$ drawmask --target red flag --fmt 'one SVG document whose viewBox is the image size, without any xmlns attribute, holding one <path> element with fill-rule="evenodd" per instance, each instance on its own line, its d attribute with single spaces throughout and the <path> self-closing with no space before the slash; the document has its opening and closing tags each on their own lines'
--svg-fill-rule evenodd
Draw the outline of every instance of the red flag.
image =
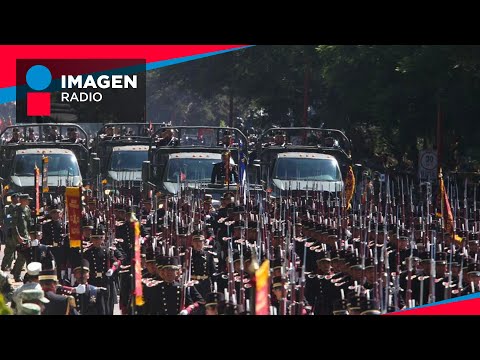
<svg viewBox="0 0 480 360">
<path fill-rule="evenodd" d="M 36 215 L 38 216 L 40 213 L 40 170 L 35 163 L 34 172 L 35 176 L 34 180 L 35 186 L 35 205 Z"/>
<path fill-rule="evenodd" d="M 81 187 L 66 187 L 65 194 L 66 208 L 68 216 L 69 226 L 69 239 L 71 248 L 80 248 L 81 244 L 81 222 L 82 214 Z"/>
<path fill-rule="evenodd" d="M 137 219 L 133 222 L 135 238 L 134 247 L 134 256 L 135 260 L 134 262 L 135 266 L 134 268 L 135 284 L 135 288 L 134 292 L 135 296 L 135 304 L 138 306 L 144 306 L 143 296 L 142 277 L 141 254 L 140 256 L 141 251 L 140 246 L 141 248 L 140 239 L 140 225 Z"/>
<path fill-rule="evenodd" d="M 265 260 L 255 274 L 256 286 L 255 313 L 257 315 L 269 315 L 270 310 L 269 307 L 269 297 L 268 299 L 269 291 L 269 274 L 270 264 L 269 260 Z"/>
</svg>

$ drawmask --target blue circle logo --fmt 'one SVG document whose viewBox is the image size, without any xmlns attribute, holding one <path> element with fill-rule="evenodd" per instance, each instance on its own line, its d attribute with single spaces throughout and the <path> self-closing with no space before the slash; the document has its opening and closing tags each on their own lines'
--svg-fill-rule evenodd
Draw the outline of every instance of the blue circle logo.
<svg viewBox="0 0 480 360">
<path fill-rule="evenodd" d="M 28 71 L 26 75 L 26 81 L 29 87 L 35 90 L 40 91 L 46 89 L 50 84 L 52 80 L 52 76 L 50 70 L 46 67 L 42 65 L 36 65 L 31 67 Z"/>
</svg>

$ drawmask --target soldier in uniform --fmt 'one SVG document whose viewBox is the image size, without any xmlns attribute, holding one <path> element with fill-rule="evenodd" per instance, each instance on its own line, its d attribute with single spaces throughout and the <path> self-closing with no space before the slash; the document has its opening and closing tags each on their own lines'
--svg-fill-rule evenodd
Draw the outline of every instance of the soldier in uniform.
<svg viewBox="0 0 480 360">
<path fill-rule="evenodd" d="M 113 273 L 117 270 L 125 258 L 124 254 L 118 249 L 111 249 L 106 247 L 103 243 L 105 236 L 105 231 L 101 223 L 93 232 L 92 237 L 91 235 L 92 246 L 84 252 L 84 258 L 89 262 L 90 274 L 91 274 L 90 283 L 97 287 L 105 287 L 107 290 L 98 294 L 96 300 L 99 304 L 99 312 L 104 313 L 109 315 L 113 314 L 113 309 L 117 294 L 116 293 L 116 289 L 112 277 Z"/>
<path fill-rule="evenodd" d="M 179 139 L 176 138 L 176 133 L 174 129 L 170 129 L 166 128 L 162 133 L 160 139 L 157 139 L 157 146 L 177 146 L 179 143 Z"/>
<path fill-rule="evenodd" d="M 222 153 L 222 161 L 215 164 L 212 171 L 211 180 L 211 184 L 219 184 L 217 183 L 224 184 L 228 180 L 229 183 L 232 184 L 238 183 L 239 178 L 237 173 L 236 166 L 230 163 L 230 152 L 226 152 Z"/>
<path fill-rule="evenodd" d="M 134 232 L 132 226 L 132 222 L 126 218 L 127 212 L 130 216 L 131 207 L 117 206 L 117 214 L 118 222 L 115 229 L 115 237 L 124 241 L 117 244 L 117 248 L 124 254 L 124 258 L 122 260 L 123 268 L 119 274 L 120 286 L 120 308 L 123 314 L 127 314 L 129 300 L 130 298 L 132 281 L 131 264 L 134 253 Z"/>
<path fill-rule="evenodd" d="M 51 251 L 49 247 L 45 245 L 40 243 L 42 236 L 42 225 L 38 223 L 35 227 L 35 230 L 30 232 L 30 241 L 28 246 L 24 249 L 23 254 L 25 258 L 27 266 L 32 262 L 38 262 L 42 264 L 43 268 L 51 268 L 55 267 L 56 261 L 54 256 Z"/>
<path fill-rule="evenodd" d="M 36 142 L 38 138 L 38 136 L 36 136 L 33 128 L 28 128 L 28 134 L 29 132 L 27 142 Z"/>
<path fill-rule="evenodd" d="M 25 290 L 20 294 L 19 301 L 17 309 L 17 314 L 22 315 L 26 315 L 24 310 L 27 304 L 34 304 L 40 306 L 40 314 L 45 313 L 47 304 L 51 301 L 45 297 L 44 291 L 40 288 L 33 288 Z"/>
<path fill-rule="evenodd" d="M 331 264 L 331 260 L 327 253 L 322 252 L 319 259 L 317 261 L 317 272 L 313 274 L 308 274 L 305 287 L 305 297 L 309 303 L 313 305 L 315 315 L 331 315 L 333 311 L 333 304 L 330 300 L 328 293 L 330 286 L 329 276 L 332 276 L 330 262 Z"/>
<path fill-rule="evenodd" d="M 64 270 L 66 264 L 64 240 L 65 236 L 64 231 L 61 220 L 62 211 L 56 203 L 50 209 L 49 215 L 50 213 L 51 220 L 46 222 L 43 226 L 43 236 L 42 243 L 48 246 L 51 250 L 57 264 L 56 267 L 58 271 Z M 56 275 L 61 277 L 60 272 Z"/>
<path fill-rule="evenodd" d="M 74 298 L 71 296 L 65 296 L 57 294 L 57 288 L 58 280 L 55 269 L 49 269 L 47 270 L 42 270 L 40 273 L 39 280 L 46 297 L 50 302 L 45 306 L 45 310 L 44 315 L 77 315 L 78 313 L 75 309 Z"/>
<path fill-rule="evenodd" d="M 199 282 L 195 286 L 196 288 L 203 298 L 211 291 L 212 281 L 211 277 L 217 272 L 216 266 L 213 255 L 212 253 L 204 249 L 204 245 L 205 237 L 198 232 L 193 234 L 192 241 L 192 245 L 193 249 L 191 259 L 191 279 Z"/>
<path fill-rule="evenodd" d="M 79 138 L 77 128 L 73 127 L 71 127 L 67 129 L 67 133 L 68 137 L 65 141 L 76 144 L 84 144 L 84 140 Z"/>
<path fill-rule="evenodd" d="M 14 255 L 16 250 L 16 246 L 18 243 L 13 231 L 12 226 L 16 211 L 16 207 L 18 206 L 19 200 L 18 198 L 19 194 L 15 193 L 11 193 L 11 204 L 7 206 L 5 210 L 5 214 L 4 229 L 6 233 L 6 245 L 4 251 L 4 256 L 2 260 L 1 267 L 2 271 L 10 270 Z"/>
<path fill-rule="evenodd" d="M 22 194 L 19 196 L 20 200 L 20 205 L 16 209 L 12 224 L 14 238 L 16 239 L 21 248 L 27 247 L 29 240 L 29 228 L 31 225 L 32 220 L 31 215 L 31 210 L 28 205 L 32 198 L 27 194 Z M 22 269 L 25 264 L 26 260 L 22 252 L 23 251 L 18 251 L 18 256 L 13 269 L 12 272 L 16 282 L 21 281 L 20 276 Z"/>
<path fill-rule="evenodd" d="M 8 141 L 7 142 L 8 144 L 15 143 L 19 143 L 24 139 L 21 139 L 20 132 L 18 128 L 13 128 L 12 133 L 12 138 Z"/>
<path fill-rule="evenodd" d="M 110 125 L 108 126 L 107 126 L 105 130 L 105 134 L 101 134 L 100 137 L 103 140 L 110 140 L 116 137 L 115 131 L 115 127 L 114 127 Z"/>
<path fill-rule="evenodd" d="M 42 264 L 39 262 L 32 262 L 27 265 L 27 274 L 24 279 L 24 284 L 13 292 L 12 301 L 12 308 L 15 308 L 20 301 L 20 296 L 23 291 L 36 288 L 37 289 L 42 289 L 39 283 L 39 275 L 42 269 Z"/>
<path fill-rule="evenodd" d="M 107 315 L 103 312 L 104 308 L 99 301 L 97 303 L 98 294 L 107 290 L 106 288 L 94 286 L 88 283 L 90 272 L 90 265 L 87 259 L 83 259 L 82 265 L 73 269 L 75 279 L 74 288 L 78 289 L 73 293 L 76 301 L 76 308 L 80 315 Z M 77 290 L 83 285 L 81 293 Z"/>
<path fill-rule="evenodd" d="M 205 307 L 205 315 L 223 315 L 225 310 L 225 298 L 223 293 L 217 292 L 211 292 L 207 294 L 206 293 L 205 302 L 206 302 Z"/>
<path fill-rule="evenodd" d="M 275 307 L 277 315 L 282 315 L 282 306 L 285 306 L 285 314 L 289 313 L 288 312 L 289 306 L 290 301 L 286 300 L 286 293 L 284 284 L 281 276 L 274 276 L 272 279 L 272 290 L 273 296 L 271 297 L 272 301 L 272 306 Z M 284 302 L 284 305 L 281 303 Z"/>
<path fill-rule="evenodd" d="M 149 298 L 148 312 L 145 314 L 152 315 L 177 315 L 182 311 L 192 312 L 205 302 L 194 286 L 184 286 L 176 280 L 179 274 L 180 265 L 178 257 L 166 257 L 163 265 L 160 271 L 162 276 L 163 282 L 157 282 L 151 286 Z M 183 298 L 185 303 L 182 303 Z"/>
<path fill-rule="evenodd" d="M 0 271 L 0 295 L 4 297 L 5 302 L 7 302 L 12 301 L 13 293 L 13 288 L 11 283 L 9 282 L 8 275 Z"/>
<path fill-rule="evenodd" d="M 467 270 L 466 279 L 467 283 L 466 285 L 462 290 L 461 294 L 462 296 L 472 294 L 476 292 L 480 291 L 480 265 L 478 262 L 474 262 L 470 264 L 469 264 L 466 270 Z"/>
<path fill-rule="evenodd" d="M 156 279 L 158 278 L 156 261 L 152 247 L 146 250 L 146 257 L 145 268 L 142 272 L 142 278 L 145 279 Z"/>
</svg>

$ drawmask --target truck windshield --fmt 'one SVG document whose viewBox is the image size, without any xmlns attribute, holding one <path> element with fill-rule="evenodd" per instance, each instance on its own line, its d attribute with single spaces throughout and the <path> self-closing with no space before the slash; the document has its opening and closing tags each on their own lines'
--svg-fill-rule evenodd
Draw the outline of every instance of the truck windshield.
<svg viewBox="0 0 480 360">
<path fill-rule="evenodd" d="M 79 176 L 80 172 L 77 160 L 73 154 L 48 154 L 48 175 L 55 176 Z M 13 175 L 18 176 L 33 176 L 35 166 L 37 166 L 41 172 L 42 166 L 42 154 L 16 154 Z"/>
<path fill-rule="evenodd" d="M 218 160 L 212 159 L 202 159 L 182 158 L 177 159 L 169 159 L 167 167 L 166 177 L 165 181 L 170 182 L 184 181 L 193 182 L 204 182 L 209 183 L 211 180 L 211 176 L 214 164 L 221 161 L 219 158 Z"/>
<path fill-rule="evenodd" d="M 111 163 L 110 170 L 116 171 L 120 171 L 135 170 L 141 171 L 143 161 L 148 160 L 148 151 L 116 151 L 112 153 L 112 158 Z"/>
<path fill-rule="evenodd" d="M 317 159 L 309 158 L 311 159 L 293 158 L 278 158 L 274 170 L 274 178 L 282 180 L 313 181 L 341 181 L 341 174 L 336 160 L 324 159 Z"/>
</svg>

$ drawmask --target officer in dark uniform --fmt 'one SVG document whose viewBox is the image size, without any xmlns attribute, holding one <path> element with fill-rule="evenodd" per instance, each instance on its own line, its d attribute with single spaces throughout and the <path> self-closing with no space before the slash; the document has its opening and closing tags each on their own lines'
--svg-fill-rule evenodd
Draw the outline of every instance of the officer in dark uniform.
<svg viewBox="0 0 480 360">
<path fill-rule="evenodd" d="M 180 266 L 178 257 L 166 257 L 163 265 L 160 271 L 162 276 L 163 282 L 158 282 L 151 286 L 148 310 L 147 315 L 178 315 L 181 311 L 192 312 L 205 302 L 194 286 L 184 286 L 176 280 Z M 186 302 L 182 305 L 182 299 Z M 182 295 L 182 286 L 184 293 Z"/>
<path fill-rule="evenodd" d="M 225 310 L 225 298 L 223 293 L 217 292 L 211 292 L 207 294 L 206 293 L 205 302 L 205 315 L 223 315 Z"/>
<path fill-rule="evenodd" d="M 216 183 L 224 184 L 228 180 L 229 183 L 232 184 L 238 183 L 239 179 L 235 164 L 234 166 L 230 162 L 230 156 L 231 158 L 230 152 L 223 152 L 222 155 L 222 162 L 216 163 L 213 168 L 211 178 L 211 184 L 218 184 Z M 228 177 L 226 176 L 228 171 Z"/>
<path fill-rule="evenodd" d="M 5 208 L 4 229 L 6 236 L 6 243 L 4 251 L 4 256 L 2 260 L 1 267 L 2 271 L 10 270 L 14 255 L 16 250 L 17 240 L 14 234 L 12 226 L 14 217 L 16 212 L 16 208 L 18 205 L 19 198 L 18 197 L 19 194 L 10 191 L 11 200 L 11 204 Z"/>
<path fill-rule="evenodd" d="M 105 287 L 107 290 L 98 294 L 96 301 L 99 302 L 99 311 L 109 315 L 113 314 L 113 309 L 117 294 L 116 293 L 116 289 L 112 277 L 113 274 L 124 260 L 126 256 L 118 249 L 110 249 L 103 245 L 103 242 L 105 238 L 105 230 L 103 225 L 99 224 L 92 234 L 91 238 L 92 242 L 92 246 L 84 252 L 84 258 L 89 262 L 91 279 L 90 277 L 90 283 L 97 287 Z"/>
<path fill-rule="evenodd" d="M 45 304 L 45 310 L 44 315 L 77 315 L 78 313 L 75 308 L 75 302 L 73 296 L 65 296 L 57 294 L 57 286 L 58 280 L 55 269 L 50 269 L 46 270 L 41 270 L 39 277 L 39 281 L 43 291 L 45 292 L 45 296 L 50 302 L 47 304 Z"/>
<path fill-rule="evenodd" d="M 105 309 L 97 300 L 98 294 L 107 290 L 106 288 L 94 286 L 88 283 L 90 272 L 90 265 L 87 259 L 83 259 L 82 265 L 75 268 L 73 270 L 76 282 L 74 283 L 74 287 L 79 288 L 79 285 L 84 285 L 84 292 L 81 293 L 75 292 L 74 295 L 76 302 L 76 308 L 80 315 L 107 315 L 101 311 Z"/>
<path fill-rule="evenodd" d="M 313 304 L 314 308 L 314 315 L 331 315 L 333 312 L 333 304 L 328 296 L 328 290 L 330 287 L 330 283 L 328 276 L 332 275 L 330 266 L 331 260 L 328 254 L 322 252 L 317 261 L 317 272 L 312 274 L 308 274 L 306 278 L 305 293 L 305 297 L 310 304 Z"/>
<path fill-rule="evenodd" d="M 57 264 L 56 268 L 59 271 L 64 270 L 66 261 L 64 241 L 65 237 L 65 231 L 63 228 L 61 220 L 62 211 L 58 204 L 53 204 L 50 208 L 49 212 L 51 220 L 44 223 L 43 228 L 43 237 L 42 241 L 45 245 L 49 246 Z M 60 272 L 56 275 L 60 277 Z"/>
<path fill-rule="evenodd" d="M 205 250 L 204 247 L 205 237 L 198 232 L 194 232 L 192 239 L 192 246 L 193 248 L 191 260 L 191 279 L 198 282 L 195 287 L 204 299 L 211 290 L 212 286 L 212 281 L 211 277 L 217 272 L 216 266 L 213 255 L 211 252 Z"/>
<path fill-rule="evenodd" d="M 132 278 L 131 265 L 132 259 L 134 255 L 134 243 L 135 239 L 134 236 L 133 223 L 126 218 L 129 217 L 132 209 L 128 206 L 117 205 L 117 219 L 119 220 L 115 228 L 115 238 L 121 239 L 124 241 L 117 244 L 117 248 L 124 254 L 124 259 L 122 259 L 122 268 L 119 274 L 120 288 L 120 308 L 123 314 L 126 314 L 128 310 L 128 306 L 131 293 Z"/>
</svg>

